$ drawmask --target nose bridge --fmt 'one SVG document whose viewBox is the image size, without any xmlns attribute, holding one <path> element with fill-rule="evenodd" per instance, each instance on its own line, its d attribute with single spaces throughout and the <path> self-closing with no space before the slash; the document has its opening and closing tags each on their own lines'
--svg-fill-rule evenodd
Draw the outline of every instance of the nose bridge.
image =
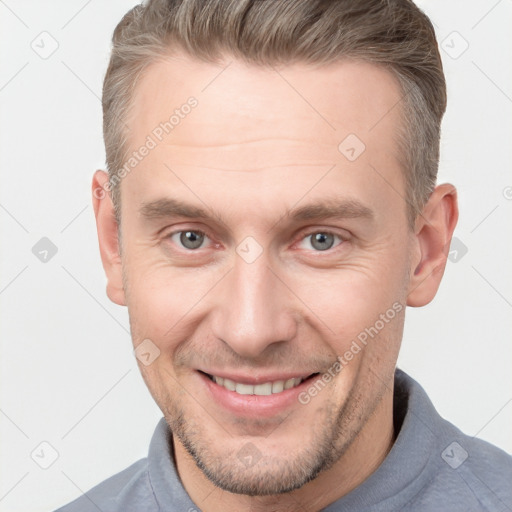
<svg viewBox="0 0 512 512">
<path fill-rule="evenodd" d="M 296 329 L 290 310 L 291 305 L 287 303 L 282 284 L 269 267 L 269 259 L 264 251 L 253 261 L 249 258 L 244 258 L 244 253 L 236 254 L 232 271 L 223 280 L 215 317 L 216 321 L 214 326 L 215 336 L 225 342 L 240 355 L 248 357 L 255 357 L 262 353 L 270 344 L 285 341 L 293 337 Z"/>
</svg>

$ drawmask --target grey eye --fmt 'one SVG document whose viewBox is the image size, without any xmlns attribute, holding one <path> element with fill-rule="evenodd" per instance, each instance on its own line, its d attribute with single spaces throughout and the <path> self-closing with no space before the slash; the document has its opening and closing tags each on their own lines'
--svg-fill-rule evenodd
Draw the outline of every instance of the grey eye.
<svg viewBox="0 0 512 512">
<path fill-rule="evenodd" d="M 335 245 L 341 245 L 344 241 L 340 236 L 334 233 L 320 231 L 316 232 L 313 232 L 301 239 L 300 246 L 301 249 L 312 250 L 311 248 L 316 251 L 326 251 L 332 248 L 335 244 L 336 240 L 338 241 Z"/>
<path fill-rule="evenodd" d="M 319 232 L 320 233 L 315 233 L 309 236 L 311 241 L 311 245 L 316 249 L 320 251 L 328 250 L 333 246 L 334 242 L 334 235 L 329 233 L 325 233 Z"/>
<path fill-rule="evenodd" d="M 192 250 L 200 248 L 206 238 L 205 234 L 199 231 L 179 231 L 170 236 L 172 240 L 175 236 L 179 236 L 179 242 L 184 248 Z"/>
</svg>

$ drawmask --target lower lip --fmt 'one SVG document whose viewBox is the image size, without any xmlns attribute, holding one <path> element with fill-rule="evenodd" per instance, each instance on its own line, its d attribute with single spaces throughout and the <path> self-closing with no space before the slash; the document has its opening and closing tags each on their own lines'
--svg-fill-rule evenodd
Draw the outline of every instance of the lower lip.
<svg viewBox="0 0 512 512">
<path fill-rule="evenodd" d="M 229 411 L 235 414 L 250 418 L 266 418 L 271 417 L 288 408 L 294 404 L 300 404 L 298 397 L 300 393 L 307 389 L 313 379 L 318 376 L 308 378 L 295 387 L 283 391 L 279 393 L 268 395 L 243 395 L 229 390 L 213 381 L 203 373 L 197 372 L 205 385 L 208 393 L 212 396 L 213 400 Z"/>
</svg>

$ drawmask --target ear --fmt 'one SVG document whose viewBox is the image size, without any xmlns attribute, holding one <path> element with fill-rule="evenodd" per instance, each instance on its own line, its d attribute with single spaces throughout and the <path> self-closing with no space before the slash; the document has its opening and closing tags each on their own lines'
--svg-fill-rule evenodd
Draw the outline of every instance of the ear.
<svg viewBox="0 0 512 512">
<path fill-rule="evenodd" d="M 443 184 L 436 187 L 422 211 L 416 219 L 415 232 L 413 237 L 414 255 L 411 261 L 411 270 L 407 301 L 407 306 L 418 307 L 428 304 L 434 297 L 439 287 L 445 268 L 453 232 L 457 223 L 458 217 L 457 192 L 454 186 L 450 184 Z"/>
<path fill-rule="evenodd" d="M 103 265 L 107 278 L 107 294 L 111 301 L 119 305 L 125 305 L 125 299 L 122 275 L 121 257 L 118 230 L 118 224 L 115 216 L 113 203 L 109 191 L 109 181 L 108 174 L 103 171 L 96 171 L 93 178 L 92 187 L 93 204 L 96 221 L 100 252 Z"/>
</svg>

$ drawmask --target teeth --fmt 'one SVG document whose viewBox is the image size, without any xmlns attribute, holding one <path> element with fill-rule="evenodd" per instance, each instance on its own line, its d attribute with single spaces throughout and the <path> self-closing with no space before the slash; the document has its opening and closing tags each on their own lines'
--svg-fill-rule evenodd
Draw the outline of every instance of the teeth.
<svg viewBox="0 0 512 512">
<path fill-rule="evenodd" d="M 235 391 L 240 394 L 246 395 L 250 394 L 254 394 L 254 387 L 255 386 L 238 383 L 236 385 Z"/>
<path fill-rule="evenodd" d="M 235 391 L 236 389 L 236 387 L 235 383 L 231 380 L 226 378 L 224 379 L 217 377 L 215 377 L 217 384 L 222 385 L 227 389 L 231 391 Z"/>
<path fill-rule="evenodd" d="M 254 387 L 254 394 L 259 395 L 268 395 L 272 394 L 272 383 L 269 382 L 267 383 L 256 385 Z"/>
<path fill-rule="evenodd" d="M 295 384 L 295 380 L 296 379 L 292 378 L 284 382 L 284 390 L 292 388 Z"/>
<path fill-rule="evenodd" d="M 284 387 L 284 381 L 277 381 L 272 384 L 272 393 L 278 393 L 283 391 Z"/>
<path fill-rule="evenodd" d="M 229 390 L 244 395 L 254 395 L 267 396 L 273 394 L 278 393 L 296 386 L 302 382 L 303 378 L 292 378 L 285 381 L 284 380 L 264 383 L 256 385 L 252 385 L 237 383 L 229 379 L 215 376 L 213 376 L 213 380 L 219 385 L 224 387 Z"/>
</svg>

